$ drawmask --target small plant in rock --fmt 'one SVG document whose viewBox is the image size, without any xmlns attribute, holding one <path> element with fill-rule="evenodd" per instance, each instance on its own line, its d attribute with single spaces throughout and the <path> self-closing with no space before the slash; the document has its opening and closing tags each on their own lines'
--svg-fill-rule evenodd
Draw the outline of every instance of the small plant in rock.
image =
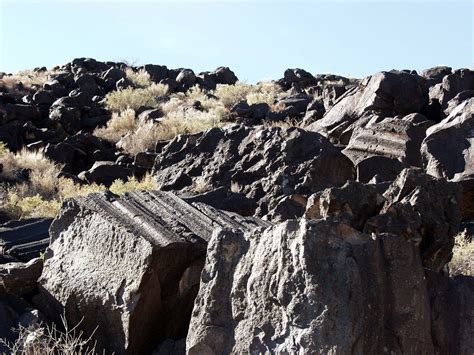
<svg viewBox="0 0 474 355">
<path fill-rule="evenodd" d="M 68 326 L 65 316 L 61 316 L 64 331 L 59 330 L 55 325 L 48 326 L 41 324 L 36 324 L 28 327 L 20 326 L 17 331 L 17 340 L 12 343 L 0 338 L 0 344 L 7 348 L 10 354 L 17 355 L 83 355 L 96 354 L 92 340 L 94 333 L 89 337 L 86 338 L 83 332 L 79 330 L 82 320 L 72 328 Z"/>
<path fill-rule="evenodd" d="M 243 100 L 246 100 L 247 95 L 252 92 L 252 85 L 247 84 L 242 82 L 238 82 L 233 85 L 218 84 L 213 94 L 220 99 L 219 100 L 225 108 L 231 108 L 235 104 Z"/>
<path fill-rule="evenodd" d="M 463 275 L 470 276 L 474 276 L 474 241 L 469 239 L 465 230 L 455 237 L 455 244 L 453 248 L 453 255 L 451 260 L 448 265 L 450 272 L 450 276 Z"/>
</svg>

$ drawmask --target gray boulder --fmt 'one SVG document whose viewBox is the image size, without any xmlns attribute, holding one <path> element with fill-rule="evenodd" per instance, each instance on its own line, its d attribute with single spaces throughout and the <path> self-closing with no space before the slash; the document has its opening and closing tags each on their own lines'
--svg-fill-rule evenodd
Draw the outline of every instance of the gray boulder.
<svg viewBox="0 0 474 355">
<path fill-rule="evenodd" d="M 361 233 L 345 224 L 329 219 L 310 221 L 288 221 L 268 229 L 245 233 L 226 230 L 216 231 L 210 240 L 205 266 L 201 276 L 201 284 L 192 315 L 187 341 L 187 354 L 284 353 L 316 354 L 321 353 L 371 353 L 434 353 L 430 325 L 430 308 L 423 268 L 416 248 L 411 242 L 393 234 L 371 235 Z"/>
<path fill-rule="evenodd" d="M 232 214 L 202 208 L 199 204 L 193 206 L 169 193 L 159 192 L 133 192 L 120 198 L 108 192 L 67 201 L 50 228 L 51 246 L 47 253 L 43 273 L 39 281 L 40 295 L 36 300 L 39 309 L 52 319 L 57 319 L 64 311 L 68 324 L 78 324 L 82 318 L 81 327 L 87 337 L 94 333 L 98 352 L 122 354 L 137 354 L 151 351 L 162 341 L 170 338 L 177 339 L 185 337 L 205 255 L 207 243 L 215 227 L 227 225 L 232 228 L 246 230 L 270 224 L 249 218 L 244 219 Z"/>
<path fill-rule="evenodd" d="M 461 204 L 462 215 L 465 220 L 472 220 L 474 216 L 474 138 L 473 134 L 474 126 L 474 98 L 470 98 L 461 103 L 453 110 L 449 116 L 439 123 L 429 128 L 421 148 L 421 152 L 423 157 L 423 164 L 427 173 L 436 177 L 441 177 L 458 182 L 463 186 L 463 196 Z"/>
<path fill-rule="evenodd" d="M 335 141 L 339 141 L 344 144 L 348 142 L 353 129 L 366 123 L 373 117 L 383 118 L 419 112 L 428 104 L 428 96 L 426 84 L 421 76 L 403 71 L 393 71 L 389 72 L 381 72 L 368 77 L 361 81 L 358 86 L 345 92 L 323 118 L 310 125 L 308 129 L 320 132 Z"/>
</svg>

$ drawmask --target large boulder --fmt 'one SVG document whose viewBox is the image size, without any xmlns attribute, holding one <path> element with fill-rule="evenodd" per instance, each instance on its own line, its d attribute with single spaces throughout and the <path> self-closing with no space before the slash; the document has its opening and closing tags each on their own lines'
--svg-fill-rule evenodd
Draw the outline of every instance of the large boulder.
<svg viewBox="0 0 474 355">
<path fill-rule="evenodd" d="M 180 339 L 186 335 L 190 315 L 198 288 L 200 275 L 206 251 L 206 245 L 215 227 L 229 226 L 236 229 L 248 230 L 260 226 L 269 226 L 266 222 L 248 218 L 244 220 L 238 216 L 189 204 L 169 193 L 161 192 L 136 192 L 120 197 L 107 192 L 66 201 L 50 229 L 51 245 L 46 255 L 43 273 L 39 281 L 40 296 L 36 298 L 36 305 L 49 317 L 57 320 L 63 312 L 69 324 L 79 324 L 86 336 L 93 336 L 99 352 L 122 354 L 137 354 L 149 352 L 160 342 L 169 338 Z"/>
<path fill-rule="evenodd" d="M 199 292 L 195 304 L 187 338 L 187 354 L 278 353 L 365 353 L 369 354 L 388 353 L 433 353 L 433 341 L 431 333 L 429 299 L 421 260 L 414 244 L 399 236 L 387 234 L 369 236 L 333 219 L 309 221 L 288 221 L 265 230 L 245 233 L 226 230 L 216 231 L 210 240 Z"/>
<path fill-rule="evenodd" d="M 157 156 L 154 172 L 161 189 L 180 192 L 192 191 L 204 183 L 211 189 L 221 187 L 233 192 L 242 194 L 255 201 L 258 207 L 255 213 L 262 216 L 274 208 L 281 197 L 292 194 L 310 194 L 332 186 L 342 186 L 349 180 L 354 180 L 354 167 L 350 160 L 345 156 L 325 138 L 318 133 L 310 132 L 297 128 L 282 128 L 278 127 L 268 128 L 258 127 L 233 126 L 225 128 L 214 128 L 200 134 L 179 136 L 166 145 Z"/>
<path fill-rule="evenodd" d="M 368 77 L 361 81 L 358 86 L 349 90 L 343 95 L 339 99 L 323 118 L 308 126 L 309 129 L 320 132 L 335 141 L 347 144 L 354 128 L 363 125 L 375 117 L 379 119 L 420 112 L 428 103 L 428 96 L 427 87 L 423 78 L 413 73 L 402 71 L 392 71 L 390 72 L 381 72 Z"/>
<path fill-rule="evenodd" d="M 460 200 L 461 191 L 458 184 L 449 182 L 443 179 L 437 179 L 424 173 L 419 169 L 404 169 L 397 178 L 383 194 L 385 201 L 379 214 L 367 220 L 364 228 L 365 232 L 377 234 L 390 233 L 398 235 L 412 241 L 415 245 L 419 246 L 424 266 L 437 271 L 441 270 L 451 258 L 454 241 L 454 236 L 458 233 L 461 220 L 458 204 Z"/>
<path fill-rule="evenodd" d="M 470 220 L 474 219 L 474 136 L 474 98 L 470 98 L 461 103 L 453 110 L 449 116 L 439 123 L 429 128 L 421 149 L 425 169 L 427 173 L 437 177 L 441 177 L 458 182 L 463 186 L 463 198 L 461 204 L 461 208 L 464 220 Z"/>
</svg>

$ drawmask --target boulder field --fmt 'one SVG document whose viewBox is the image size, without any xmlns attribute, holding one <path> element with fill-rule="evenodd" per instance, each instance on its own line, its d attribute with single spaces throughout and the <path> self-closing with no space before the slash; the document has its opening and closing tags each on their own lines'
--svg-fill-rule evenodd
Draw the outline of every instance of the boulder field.
<svg viewBox="0 0 474 355">
<path fill-rule="evenodd" d="M 20 326 L 38 329 L 54 323 L 60 327 L 62 317 L 79 328 L 97 353 L 118 354 L 474 354 L 474 277 L 467 275 L 450 276 L 449 267 L 456 236 L 474 221 L 474 73 L 470 69 L 432 68 L 419 73 L 409 70 L 380 72 L 360 80 L 333 75 L 313 75 L 301 69 L 289 69 L 274 84 L 280 91 L 272 105 L 241 100 L 232 106 L 224 124 L 199 132 L 157 141 L 154 149 L 132 155 L 92 132 L 111 118 L 103 97 L 115 90 L 133 86 L 126 75 L 126 64 L 81 58 L 56 69 L 41 87 L 7 89 L 0 86 L 0 138 L 11 151 L 42 149 L 47 157 L 61 165 L 61 174 L 81 184 L 100 183 L 109 186 L 114 180 L 151 174 L 158 189 L 117 195 L 107 191 L 66 199 L 56 217 L 14 220 L 0 214 L 0 338 L 14 341 L 18 335 L 11 329 Z M 236 85 L 237 76 L 227 67 L 201 73 L 153 64 L 134 69 L 146 72 L 154 83 L 169 85 L 169 95 L 184 95 L 196 87 L 212 96 L 219 85 Z M 7 187 L 29 177 L 22 172 L 0 182 Z M 156 108 L 142 107 L 140 114 L 154 116 Z M 9 351 L 1 344 L 0 353 Z"/>
</svg>

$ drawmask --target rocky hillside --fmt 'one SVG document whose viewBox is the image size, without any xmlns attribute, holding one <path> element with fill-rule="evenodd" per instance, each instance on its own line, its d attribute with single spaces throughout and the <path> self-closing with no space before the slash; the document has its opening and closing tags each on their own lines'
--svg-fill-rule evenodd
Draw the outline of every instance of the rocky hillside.
<svg viewBox="0 0 474 355">
<path fill-rule="evenodd" d="M 239 81 L 234 72 L 225 66 L 203 73 L 151 64 L 140 67 L 81 58 L 62 66 L 0 75 L 0 327 L 0 352 L 32 354 L 54 351 L 65 353 L 147 354 L 315 353 L 474 354 L 474 165 L 474 70 L 437 67 L 422 71 L 387 71 L 360 79 L 329 75 L 313 75 L 301 69 L 287 69 L 281 79 L 250 85 Z"/>
</svg>

